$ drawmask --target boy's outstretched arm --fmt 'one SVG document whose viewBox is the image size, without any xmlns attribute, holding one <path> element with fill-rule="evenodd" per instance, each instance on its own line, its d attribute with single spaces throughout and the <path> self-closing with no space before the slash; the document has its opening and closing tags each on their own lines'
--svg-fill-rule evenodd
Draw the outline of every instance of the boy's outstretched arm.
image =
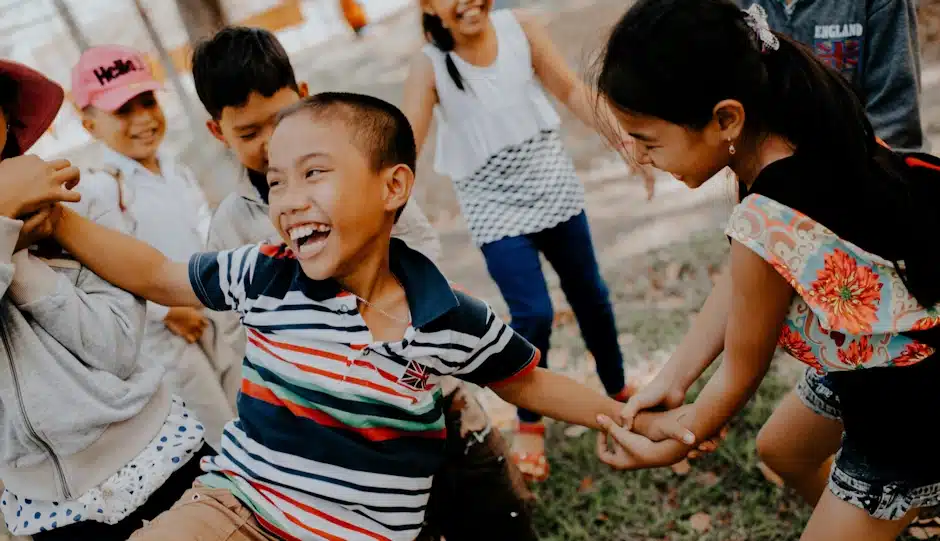
<svg viewBox="0 0 940 541">
<path fill-rule="evenodd" d="M 568 377 L 543 368 L 536 369 L 503 383 L 491 386 L 492 390 L 503 399 L 515 405 L 551 418 L 596 429 L 604 429 L 607 425 L 599 419 L 599 415 L 618 422 L 623 404 Z M 651 422 L 656 418 L 652 413 L 642 412 L 636 417 L 635 430 L 643 436 L 660 440 L 666 439 L 686 441 L 690 444 L 694 443 L 694 435 L 678 423 L 658 423 L 654 426 Z"/>
<path fill-rule="evenodd" d="M 150 301 L 167 306 L 185 306 L 202 307 L 201 303 L 194 292 L 189 278 L 188 265 L 184 262 L 173 262 L 153 247 L 132 237 L 97 224 L 68 209 L 64 209 L 53 236 L 66 251 L 99 276 L 118 287 Z"/>
<path fill-rule="evenodd" d="M 623 404 L 565 376 L 543 368 L 538 367 L 529 372 L 505 382 L 490 386 L 499 397 L 517 406 L 551 418 L 596 429 L 601 428 L 597 420 L 598 414 L 603 414 L 613 419 L 618 419 Z"/>
</svg>

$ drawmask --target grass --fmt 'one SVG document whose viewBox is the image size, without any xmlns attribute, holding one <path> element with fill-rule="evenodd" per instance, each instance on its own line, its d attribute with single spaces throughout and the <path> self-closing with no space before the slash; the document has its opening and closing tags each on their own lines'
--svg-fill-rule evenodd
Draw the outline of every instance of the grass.
<svg viewBox="0 0 940 541">
<path fill-rule="evenodd" d="M 693 461 L 691 472 L 681 476 L 668 468 L 635 472 L 617 472 L 596 460 L 593 433 L 567 438 L 561 424 L 550 425 L 548 447 L 552 470 L 550 480 L 534 488 L 537 497 L 536 526 L 541 539 L 548 541 L 629 541 L 738 540 L 761 541 L 798 539 L 812 511 L 793 492 L 769 483 L 759 471 L 754 441 L 758 432 L 778 401 L 792 386 L 800 368 L 793 359 L 779 357 L 754 398 L 733 421 L 727 438 L 716 452 Z M 687 329 L 690 315 L 701 306 L 711 286 L 708 276 L 715 271 L 728 252 L 727 240 L 719 234 L 694 236 L 690 241 L 605 270 L 616 307 L 621 336 L 629 335 L 628 357 L 667 356 Z M 575 325 L 570 321 L 554 332 L 553 349 L 568 349 L 568 358 L 584 359 L 584 349 Z M 695 529 L 690 518 L 698 512 L 710 516 L 709 529 Z M 692 389 L 692 397 L 701 387 L 701 382 Z"/>
</svg>

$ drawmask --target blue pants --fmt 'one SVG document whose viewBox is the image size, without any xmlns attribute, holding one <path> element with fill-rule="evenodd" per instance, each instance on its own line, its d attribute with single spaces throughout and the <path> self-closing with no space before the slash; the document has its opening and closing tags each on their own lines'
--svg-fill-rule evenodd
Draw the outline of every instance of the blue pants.
<svg viewBox="0 0 940 541">
<path fill-rule="evenodd" d="M 585 213 L 582 212 L 568 221 L 540 232 L 501 239 L 481 247 L 489 271 L 510 309 L 511 327 L 542 351 L 540 366 L 547 367 L 549 344 L 554 315 L 551 300 L 542 270 L 539 254 L 543 254 L 559 276 L 562 289 L 575 315 L 587 347 L 594 357 L 598 374 L 608 394 L 617 394 L 625 385 L 622 354 L 619 347 L 614 314 L 607 287 L 600 274 Z M 522 422 L 535 422 L 541 419 L 539 415 L 520 409 L 519 417 Z"/>
</svg>

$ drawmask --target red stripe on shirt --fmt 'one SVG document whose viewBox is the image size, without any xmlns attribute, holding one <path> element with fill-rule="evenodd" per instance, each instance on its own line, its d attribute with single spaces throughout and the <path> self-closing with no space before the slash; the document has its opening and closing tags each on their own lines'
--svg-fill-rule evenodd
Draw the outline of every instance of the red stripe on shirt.
<svg viewBox="0 0 940 541">
<path fill-rule="evenodd" d="M 320 369 L 292 362 L 276 354 L 254 337 L 249 337 L 248 341 L 263 351 L 279 360 L 296 367 L 302 371 L 318 375 L 330 379 L 364 387 L 386 394 L 409 400 L 412 403 L 417 403 L 418 399 L 416 397 L 398 392 L 391 388 L 376 384 L 370 381 L 359 378 L 351 377 L 333 373 Z"/>
<path fill-rule="evenodd" d="M 497 382 L 491 383 L 488 385 L 491 387 L 504 385 L 512 382 L 533 372 L 538 367 L 541 357 L 541 353 L 539 349 L 535 349 L 535 353 L 529 363 L 524 367 L 514 374 L 504 379 Z"/>
<path fill-rule="evenodd" d="M 377 427 L 361 428 L 349 426 L 325 412 L 295 403 L 278 396 L 268 388 L 245 379 L 242 383 L 241 392 L 246 395 L 279 407 L 284 407 L 296 416 L 309 419 L 322 426 L 347 430 L 358 434 L 371 441 L 380 442 L 406 437 L 414 437 L 430 439 L 444 439 L 446 435 L 445 429 L 418 431 L 407 431 L 386 427 Z"/>
<path fill-rule="evenodd" d="M 348 530 L 358 533 L 379 541 L 391 541 L 390 539 L 332 516 L 324 512 L 289 497 L 263 484 L 250 480 L 246 480 L 249 484 L 268 499 L 266 493 L 272 494 L 281 499 L 288 502 L 310 514 Z M 282 510 L 285 517 L 293 523 L 311 532 L 321 536 L 331 541 L 344 541 L 344 539 L 322 531 L 313 528 L 304 524 L 295 517 Z M 277 506 L 274 502 L 270 502 L 274 505 Z"/>
<path fill-rule="evenodd" d="M 338 361 L 348 366 L 349 364 L 373 370 L 386 380 L 393 383 L 398 383 L 398 378 L 394 375 L 379 368 L 373 364 L 363 360 L 359 359 L 352 360 L 342 355 L 304 346 L 271 340 L 255 329 L 249 329 L 252 335 L 270 345 L 289 351 L 315 356 L 326 359 Z M 363 350 L 365 346 L 349 346 L 353 349 Z"/>
</svg>

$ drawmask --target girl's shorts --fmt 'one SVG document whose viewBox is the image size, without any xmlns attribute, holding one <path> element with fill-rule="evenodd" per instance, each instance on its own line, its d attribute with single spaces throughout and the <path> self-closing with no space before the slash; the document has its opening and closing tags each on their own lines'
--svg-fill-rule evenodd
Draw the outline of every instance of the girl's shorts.
<svg viewBox="0 0 940 541">
<path fill-rule="evenodd" d="M 873 518 L 884 520 L 899 520 L 912 509 L 940 506 L 940 459 L 921 452 L 916 456 L 909 453 L 914 449 L 923 449 L 929 445 L 924 440 L 928 419 L 922 418 L 923 428 L 917 431 L 917 417 L 928 413 L 923 408 L 935 401 L 934 412 L 940 407 L 940 392 L 937 399 L 923 395 L 906 397 L 901 394 L 908 387 L 905 383 L 919 377 L 935 376 L 936 368 L 916 365 L 912 367 L 861 370 L 870 374 L 849 375 L 822 375 L 809 367 L 796 386 L 797 395 L 806 406 L 815 413 L 829 419 L 848 422 L 844 432 L 842 444 L 836 456 L 828 484 L 829 491 L 842 500 L 864 510 Z M 888 414 L 882 409 L 865 403 L 865 394 L 871 402 L 881 403 L 883 408 L 896 409 L 897 415 Z M 921 364 L 940 365 L 936 358 L 925 360 Z M 847 405 L 838 391 L 849 395 L 851 401 Z M 879 419 L 870 419 L 872 412 L 882 412 Z M 913 402 L 912 408 L 903 407 L 905 401 Z M 912 425 L 909 431 L 898 425 Z M 908 392 L 917 393 L 917 389 L 911 388 Z M 880 378 L 885 385 L 877 385 Z"/>
</svg>

